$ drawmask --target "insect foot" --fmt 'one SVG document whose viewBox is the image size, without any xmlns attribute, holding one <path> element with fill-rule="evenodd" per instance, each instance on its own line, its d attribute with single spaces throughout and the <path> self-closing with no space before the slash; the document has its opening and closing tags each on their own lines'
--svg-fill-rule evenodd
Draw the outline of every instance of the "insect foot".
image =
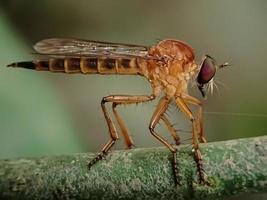
<svg viewBox="0 0 267 200">
<path fill-rule="evenodd" d="M 194 149 L 192 150 L 194 158 L 194 159 L 196 163 L 197 167 L 198 177 L 199 183 L 205 185 L 210 185 L 210 183 L 208 181 L 207 176 L 204 170 L 203 166 L 203 162 L 201 153 L 199 149 Z"/>
<path fill-rule="evenodd" d="M 181 186 L 181 176 L 179 172 L 178 164 L 176 154 L 176 152 L 172 152 L 173 157 L 172 162 L 173 171 L 175 184 L 177 186 Z"/>
<path fill-rule="evenodd" d="M 87 166 L 90 171 L 91 167 L 99 161 L 103 159 L 107 154 L 106 152 L 100 151 L 102 152 L 98 153 L 98 155 L 93 159 L 89 162 Z"/>
</svg>

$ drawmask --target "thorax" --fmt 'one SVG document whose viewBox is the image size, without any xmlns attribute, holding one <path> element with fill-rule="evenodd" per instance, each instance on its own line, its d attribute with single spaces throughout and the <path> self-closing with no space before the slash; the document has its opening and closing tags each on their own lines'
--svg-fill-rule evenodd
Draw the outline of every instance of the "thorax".
<svg viewBox="0 0 267 200">
<path fill-rule="evenodd" d="M 168 39 L 170 40 L 164 40 L 160 42 L 155 46 L 151 47 L 148 52 L 148 56 L 154 59 L 140 59 L 138 60 L 141 70 L 143 74 L 150 82 L 154 91 L 155 95 L 159 95 L 162 90 L 168 96 L 173 96 L 177 93 L 183 93 L 187 92 L 187 86 L 190 80 L 196 72 L 197 66 L 194 60 L 194 56 L 193 49 L 187 44 L 183 42 L 176 40 Z"/>
</svg>

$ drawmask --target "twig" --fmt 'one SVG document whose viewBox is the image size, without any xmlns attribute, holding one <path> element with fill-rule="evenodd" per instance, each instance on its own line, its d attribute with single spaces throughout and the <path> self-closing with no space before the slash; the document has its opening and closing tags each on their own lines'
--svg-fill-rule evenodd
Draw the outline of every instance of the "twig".
<svg viewBox="0 0 267 200">
<path fill-rule="evenodd" d="M 92 153 L 85 153 L 73 155 L 55 156 L 49 157 L 6 160 L 0 160 L 0 199 L 215 199 L 224 198 L 234 194 L 250 192 L 267 192 L 267 136 L 252 138 L 210 143 L 201 145 L 201 150 L 203 154 L 204 168 L 209 178 L 210 186 L 204 185 L 200 185 L 197 180 L 196 166 L 193 159 L 191 151 L 180 146 L 177 156 L 178 164 L 182 185 L 176 187 L 174 183 L 171 165 L 171 155 L 166 148 L 135 149 L 131 150 L 115 151 L 109 154 L 106 159 L 99 162 L 88 171 L 86 163 L 96 155 Z"/>
</svg>

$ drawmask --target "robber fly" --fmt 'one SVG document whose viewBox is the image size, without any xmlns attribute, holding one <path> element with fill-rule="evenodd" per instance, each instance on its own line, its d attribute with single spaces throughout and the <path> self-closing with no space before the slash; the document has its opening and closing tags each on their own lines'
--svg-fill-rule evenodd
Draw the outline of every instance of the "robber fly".
<svg viewBox="0 0 267 200">
<path fill-rule="evenodd" d="M 200 100 L 188 94 L 188 85 L 190 81 L 195 81 L 198 88 L 204 97 L 207 86 L 213 78 L 217 70 L 228 65 L 228 63 L 217 65 L 214 59 L 207 54 L 199 65 L 195 62 L 193 49 L 187 44 L 181 41 L 170 39 L 163 40 L 151 47 L 136 45 L 93 41 L 74 39 L 51 38 L 43 40 L 35 44 L 34 48 L 37 53 L 45 57 L 39 60 L 13 63 L 7 66 L 14 67 L 19 67 L 41 71 L 88 74 L 100 74 L 107 75 L 111 74 L 132 75 L 139 75 L 145 77 L 151 85 L 152 89 L 152 94 L 148 95 L 110 95 L 102 98 L 101 107 L 109 129 L 110 139 L 103 147 L 100 153 L 92 160 L 88 164 L 89 169 L 107 154 L 111 148 L 119 138 L 118 133 L 106 107 L 106 103 L 112 103 L 112 110 L 127 146 L 129 148 L 133 147 L 133 141 L 122 119 L 116 109 L 117 106 L 125 104 L 135 104 L 152 101 L 158 96 L 162 96 L 159 101 L 151 119 L 149 126 L 150 133 L 170 150 L 173 156 L 172 166 L 174 171 L 175 179 L 176 184 L 180 184 L 178 173 L 176 157 L 177 148 L 162 137 L 155 130 L 157 124 L 161 121 L 165 123 L 176 144 L 180 144 L 180 139 L 176 131 L 166 116 L 166 111 L 168 106 L 171 102 L 175 102 L 177 106 L 185 115 L 192 124 L 192 152 L 197 166 L 199 181 L 202 183 L 207 183 L 207 176 L 204 174 L 202 156 L 199 147 L 199 143 L 206 143 L 203 131 L 202 112 L 202 104 Z M 196 105 L 199 111 L 195 115 L 190 109 L 189 105 Z"/>
</svg>

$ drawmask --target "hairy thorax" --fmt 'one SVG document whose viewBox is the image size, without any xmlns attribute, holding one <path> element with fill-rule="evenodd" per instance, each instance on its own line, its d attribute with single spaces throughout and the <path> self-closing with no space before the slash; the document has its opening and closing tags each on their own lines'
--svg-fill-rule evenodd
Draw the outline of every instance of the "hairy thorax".
<svg viewBox="0 0 267 200">
<path fill-rule="evenodd" d="M 140 59 L 139 64 L 144 75 L 150 82 L 152 86 L 154 94 L 158 96 L 162 90 L 168 97 L 172 97 L 176 94 L 187 93 L 187 86 L 189 81 L 195 73 L 197 69 L 197 66 L 194 61 L 194 56 L 193 49 L 188 45 L 180 41 L 174 40 L 164 40 L 155 46 L 150 48 L 148 54 L 155 59 L 145 60 Z"/>
</svg>

